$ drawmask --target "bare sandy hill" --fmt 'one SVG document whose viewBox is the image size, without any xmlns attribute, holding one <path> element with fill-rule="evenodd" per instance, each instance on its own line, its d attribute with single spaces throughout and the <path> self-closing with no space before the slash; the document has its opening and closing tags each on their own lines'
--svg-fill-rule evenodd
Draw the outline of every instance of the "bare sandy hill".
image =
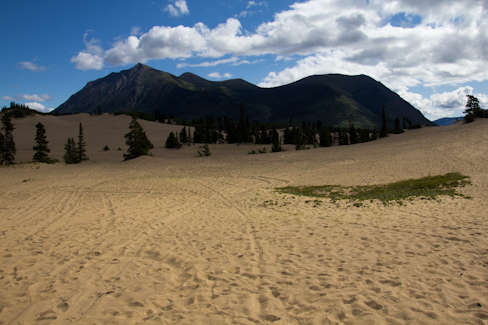
<svg viewBox="0 0 488 325">
<path fill-rule="evenodd" d="M 66 138 L 77 136 L 79 122 L 83 124 L 89 162 L 76 165 L 20 164 L 0 170 L 0 324 L 11 324 L 393 324 L 488 324 L 488 171 L 488 121 L 416 130 L 366 144 L 296 151 L 291 146 L 287 152 L 247 155 L 249 150 L 261 148 L 249 145 L 210 145 L 212 157 L 195 158 L 198 145 L 171 151 L 163 148 L 169 132 L 180 131 L 181 127 L 140 121 L 154 145 L 153 155 L 121 163 L 130 118 L 123 116 L 101 116 L 76 115 L 60 117 L 45 116 L 14 120 L 18 162 L 32 160 L 36 122 L 45 124 L 52 156 L 61 159 Z M 444 197 L 437 201 L 419 199 L 405 204 L 388 206 L 375 202 L 356 207 L 349 203 L 278 194 L 272 188 L 289 185 L 355 185 L 378 184 L 449 172 L 460 172 L 470 176 L 472 185 L 459 190 L 474 199 Z M 105 145 L 123 150 L 101 151 Z"/>
</svg>

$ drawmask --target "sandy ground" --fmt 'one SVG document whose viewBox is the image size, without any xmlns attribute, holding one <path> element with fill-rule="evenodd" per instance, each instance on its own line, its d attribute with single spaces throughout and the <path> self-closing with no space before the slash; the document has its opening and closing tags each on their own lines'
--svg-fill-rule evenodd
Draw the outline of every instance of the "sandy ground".
<svg viewBox="0 0 488 325">
<path fill-rule="evenodd" d="M 77 115 L 60 117 L 33 117 L 14 121 L 18 162 L 32 160 L 36 122 L 45 124 L 52 156 L 61 159 L 67 137 L 77 137 L 78 123 L 82 122 L 90 161 L 77 165 L 20 164 L 0 170 L 0 324 L 394 324 L 488 324 L 488 121 L 411 131 L 366 144 L 296 151 L 290 146 L 288 152 L 246 155 L 260 146 L 210 145 L 211 157 L 195 158 L 198 145 L 171 151 L 163 148 L 168 133 L 182 127 L 140 121 L 154 145 L 153 156 L 121 163 L 130 118 L 126 117 Z M 273 191 L 274 187 L 293 185 L 355 185 L 378 184 L 448 172 L 461 172 L 471 177 L 472 185 L 460 190 L 474 199 L 444 197 L 437 201 L 418 200 L 402 205 L 385 206 L 376 202 L 355 207 L 350 203 L 281 195 Z M 105 145 L 123 150 L 101 151 Z"/>
</svg>

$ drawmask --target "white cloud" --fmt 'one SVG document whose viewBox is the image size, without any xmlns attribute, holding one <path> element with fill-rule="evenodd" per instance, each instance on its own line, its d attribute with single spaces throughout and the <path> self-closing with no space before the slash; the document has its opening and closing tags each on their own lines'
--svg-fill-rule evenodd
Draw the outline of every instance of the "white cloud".
<svg viewBox="0 0 488 325">
<path fill-rule="evenodd" d="M 87 37 L 89 33 L 94 31 L 87 30 L 83 37 L 83 41 L 85 45 L 85 50 L 81 52 L 76 56 L 72 57 L 70 61 L 72 63 L 76 63 L 75 69 L 86 70 L 101 70 L 104 65 L 104 60 L 103 56 L 104 52 L 99 43 L 101 42 L 97 39 L 93 38 L 87 41 Z"/>
<path fill-rule="evenodd" d="M 237 57 L 232 57 L 228 59 L 224 59 L 210 62 L 204 62 L 196 64 L 179 63 L 176 68 L 181 68 L 189 66 L 190 67 L 211 67 L 223 64 L 230 64 L 234 66 L 236 66 L 244 64 L 251 64 L 251 62 L 247 60 L 242 60 Z"/>
<path fill-rule="evenodd" d="M 228 73 L 226 73 L 222 75 L 219 74 L 221 73 L 215 72 L 208 74 L 208 77 L 215 79 L 219 79 L 219 80 L 224 78 L 225 79 L 230 79 L 232 76 L 232 74 Z"/>
<path fill-rule="evenodd" d="M 170 16 L 176 17 L 189 14 L 189 10 L 187 5 L 186 0 L 177 0 L 173 3 L 175 4 L 170 4 L 165 7 L 165 11 L 169 12 Z"/>
<path fill-rule="evenodd" d="M 488 107 L 488 96 L 480 93 L 473 94 L 473 88 L 468 86 L 461 87 L 451 92 L 436 93 L 427 98 L 423 98 L 422 95 L 406 91 L 399 91 L 400 96 L 422 112 L 429 119 L 434 120 L 442 117 L 461 116 L 465 108 L 467 101 L 466 95 L 473 95 L 479 99 L 480 105 L 482 107 Z"/>
<path fill-rule="evenodd" d="M 84 52 L 80 52 L 77 56 L 71 58 L 70 62 L 72 63 L 76 63 L 76 64 L 75 68 L 78 69 L 86 71 L 87 70 L 100 70 L 102 69 L 104 65 L 104 61 L 103 57 Z"/>
<path fill-rule="evenodd" d="M 142 28 L 138 26 L 134 26 L 131 28 L 131 32 L 130 35 L 133 36 L 138 36 L 142 34 L 140 31 L 141 29 Z"/>
<path fill-rule="evenodd" d="M 308 75 L 325 73 L 364 74 L 371 76 L 395 91 L 407 93 L 409 88 L 417 85 L 432 86 L 488 80 L 488 4 L 487 0 L 443 1 L 397 0 L 309 0 L 291 5 L 289 9 L 275 14 L 273 21 L 263 23 L 253 31 L 246 31 L 237 18 L 231 18 L 212 29 L 200 22 L 191 27 L 180 26 L 174 27 L 156 26 L 143 35 L 132 35 L 126 39 L 117 42 L 107 51 L 102 51 L 97 40 L 84 40 L 86 49 L 71 59 L 78 69 L 101 69 L 104 64 L 121 65 L 159 59 L 210 58 L 275 55 L 277 60 L 292 58 L 296 61 L 283 70 L 270 72 L 260 85 L 267 87 L 276 86 L 295 81 Z M 168 5 L 167 12 L 179 15 L 189 13 L 186 1 L 178 0 Z M 399 15 L 407 18 L 418 17 L 418 22 L 403 25 L 392 22 L 392 18 Z M 221 64 L 228 64 L 227 59 L 205 62 L 200 65 L 209 67 Z M 267 4 L 250 0 L 247 4 L 248 9 Z M 432 106 L 447 112 L 442 106 L 448 104 L 433 98 L 440 106 Z M 417 105 L 431 105 L 420 100 Z M 180 62 L 179 67 L 192 65 Z"/>
<path fill-rule="evenodd" d="M 17 67 L 21 69 L 27 69 L 35 72 L 44 71 L 46 70 L 46 68 L 42 66 L 38 66 L 38 65 L 32 62 L 24 61 L 20 62 L 19 62 Z"/>
<path fill-rule="evenodd" d="M 246 8 L 248 9 L 254 6 L 267 6 L 267 2 L 262 1 L 264 2 L 249 1 Z"/>
<path fill-rule="evenodd" d="M 37 102 L 29 102 L 24 104 L 31 109 L 36 110 L 42 112 L 49 112 L 55 109 L 53 108 L 46 108 L 44 105 Z"/>
<path fill-rule="evenodd" d="M 4 96 L 3 95 L 2 100 L 19 101 L 23 100 L 39 102 L 43 102 L 48 101 L 52 99 L 52 96 L 45 94 L 39 95 L 35 94 L 29 95 L 31 94 L 24 94 L 20 93 L 15 96 L 16 97 L 8 96 Z"/>
<path fill-rule="evenodd" d="M 30 101 L 43 102 L 48 101 L 52 99 L 52 96 L 45 94 L 39 95 L 35 94 L 29 95 L 31 94 L 25 94 L 21 97 L 25 100 Z"/>
<path fill-rule="evenodd" d="M 466 87 L 462 87 L 452 92 L 446 92 L 439 94 L 438 93 L 434 94 L 430 97 L 432 101 L 434 106 L 447 110 L 453 111 L 456 110 L 464 110 L 467 100 L 466 95 L 473 95 L 473 88 L 468 86 Z"/>
<path fill-rule="evenodd" d="M 204 50 L 206 45 L 204 38 L 195 28 L 181 26 L 171 27 L 157 26 L 152 28 L 149 32 L 142 35 L 138 38 L 135 36 L 131 36 L 124 41 L 117 41 L 112 48 L 104 53 L 104 61 L 114 65 L 123 65 L 131 63 L 146 62 L 151 59 L 182 58 L 188 58 L 194 55 L 194 52 Z"/>
</svg>

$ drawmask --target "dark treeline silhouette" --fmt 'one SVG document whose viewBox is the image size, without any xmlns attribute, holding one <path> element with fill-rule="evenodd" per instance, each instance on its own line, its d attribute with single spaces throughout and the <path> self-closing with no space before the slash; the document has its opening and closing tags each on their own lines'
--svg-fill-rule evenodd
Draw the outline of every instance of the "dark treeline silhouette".
<svg viewBox="0 0 488 325">
<path fill-rule="evenodd" d="M 251 123 L 245 111 L 245 107 L 241 103 L 239 121 L 224 116 L 216 118 L 211 114 L 197 120 L 193 119 L 192 121 L 182 120 L 172 117 L 174 123 L 184 125 L 178 137 L 174 134 L 167 138 L 167 148 L 178 148 L 184 144 L 211 143 L 209 144 L 224 143 L 232 144 L 237 143 L 271 144 L 276 151 L 282 151 L 281 144 L 293 144 L 297 150 L 307 149 L 313 146 L 329 147 L 335 145 L 348 145 L 372 141 L 385 136 L 391 133 L 395 134 L 402 133 L 406 128 L 411 129 L 421 126 L 415 125 L 407 118 L 403 118 L 403 129 L 400 118 L 395 119 L 394 128 L 389 128 L 387 124 L 386 111 L 383 106 L 383 121 L 379 132 L 374 125 L 372 129 L 364 128 L 356 128 L 352 122 L 348 127 L 340 126 L 326 126 L 319 120 L 314 123 L 304 121 L 300 124 L 294 124 L 290 117 L 290 123 L 278 125 L 262 123 L 256 120 Z M 170 117 L 163 113 L 159 113 L 155 115 L 161 117 L 160 123 L 165 123 Z M 277 129 L 283 129 L 283 135 L 279 136 Z M 194 129 L 192 138 L 191 125 Z"/>
<path fill-rule="evenodd" d="M 15 128 L 8 113 L 4 113 L 1 119 L 1 123 L 2 125 L 1 129 L 2 133 L 0 133 L 0 165 L 4 165 L 7 166 L 14 163 L 16 151 L 16 148 L 13 136 L 13 131 Z"/>
<path fill-rule="evenodd" d="M 2 108 L 1 112 L 8 114 L 12 118 L 20 118 L 33 115 L 40 114 L 45 114 L 34 110 L 33 110 L 28 107 L 24 104 L 20 104 L 13 102 L 11 102 L 9 107 L 5 106 Z"/>
</svg>

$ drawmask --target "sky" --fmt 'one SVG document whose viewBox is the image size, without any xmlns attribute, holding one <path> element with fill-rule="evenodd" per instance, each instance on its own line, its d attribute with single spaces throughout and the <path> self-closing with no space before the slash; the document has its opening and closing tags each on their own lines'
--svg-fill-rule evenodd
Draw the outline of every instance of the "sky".
<svg viewBox="0 0 488 325">
<path fill-rule="evenodd" d="M 274 87 L 290 83 L 311 75 L 336 73 L 350 75 L 368 75 L 397 93 L 431 120 L 446 117 L 463 116 L 467 95 L 476 95 L 482 108 L 488 108 L 488 0 L 313 0 L 303 1 L 281 0 L 256 1 L 242 0 L 185 0 L 93 1 L 16 0 L 0 2 L 0 72 L 0 106 L 9 106 L 12 101 L 46 112 L 56 108 L 91 81 L 131 68 L 139 62 L 178 76 L 188 71 L 212 81 L 240 78 L 262 87 Z"/>
</svg>

